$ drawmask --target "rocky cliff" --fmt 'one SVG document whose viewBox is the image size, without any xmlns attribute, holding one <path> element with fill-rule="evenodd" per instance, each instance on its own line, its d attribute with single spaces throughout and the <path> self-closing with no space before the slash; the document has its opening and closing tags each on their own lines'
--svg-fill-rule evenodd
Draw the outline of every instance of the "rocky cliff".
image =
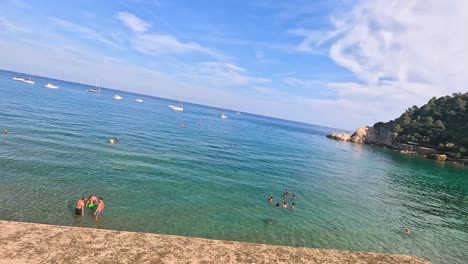
<svg viewBox="0 0 468 264">
<path fill-rule="evenodd" d="M 391 131 L 383 127 L 378 128 L 366 126 L 365 127 L 361 127 L 356 130 L 352 135 L 350 141 L 354 143 L 365 144 L 371 144 L 390 147 L 394 148 L 398 148 L 396 141 L 398 134 Z"/>
<path fill-rule="evenodd" d="M 389 148 L 394 150 L 398 150 L 400 153 L 409 154 L 417 154 L 426 157 L 442 161 L 446 160 L 461 164 L 468 164 L 468 159 L 461 158 L 460 153 L 447 152 L 443 153 L 433 148 L 424 147 L 420 146 L 416 143 L 399 143 L 398 133 L 393 132 L 388 129 L 389 128 L 383 127 L 366 126 L 358 128 L 351 136 L 347 133 L 333 133 L 326 136 L 329 138 L 334 139 L 339 141 L 356 143 L 359 144 L 367 144 L 376 145 Z M 450 148 L 455 148 L 454 144 L 448 143 L 443 146 L 445 149 Z M 467 150 L 462 147 L 459 152 L 463 152 Z"/>
</svg>

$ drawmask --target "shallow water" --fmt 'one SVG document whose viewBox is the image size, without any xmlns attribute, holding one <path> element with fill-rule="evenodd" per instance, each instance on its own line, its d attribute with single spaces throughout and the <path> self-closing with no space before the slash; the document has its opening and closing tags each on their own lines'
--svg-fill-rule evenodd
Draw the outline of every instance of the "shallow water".
<svg viewBox="0 0 468 264">
<path fill-rule="evenodd" d="M 31 85 L 10 80 L 16 74 L 0 70 L 0 126 L 9 128 L 10 134 L 0 136 L 0 219 L 158 233 L 274 244 L 412 254 L 426 258 L 436 263 L 467 263 L 468 256 L 468 169 L 417 157 L 406 156 L 379 148 L 342 143 L 324 138 L 333 129 L 223 110 L 186 103 L 184 113 L 172 112 L 167 106 L 176 103 L 167 100 L 104 89 L 102 94 L 92 94 L 85 91 L 89 86 L 35 77 L 36 85 Z M 95 222 L 88 211 L 84 217 L 75 217 L 73 213 L 74 203 L 79 197 L 92 193 L 105 197 L 106 206 L 103 218 Z M 276 208 L 265 200 L 273 195 L 277 203 L 286 188 L 298 196 L 296 210 Z M 42 86 L 49 81 L 61 86 L 58 90 L 48 90 Z M 115 145 L 107 145 L 107 139 L 118 135 L 121 140 Z M 120 102 L 111 98 L 117 93 L 124 97 Z M 230 116 L 226 121 L 217 117 L 222 113 Z M 409 237 L 403 234 L 406 227 L 412 232 Z M 144 98 L 144 103 L 134 102 L 137 97 Z M 187 128 L 178 127 L 183 121 Z"/>
</svg>

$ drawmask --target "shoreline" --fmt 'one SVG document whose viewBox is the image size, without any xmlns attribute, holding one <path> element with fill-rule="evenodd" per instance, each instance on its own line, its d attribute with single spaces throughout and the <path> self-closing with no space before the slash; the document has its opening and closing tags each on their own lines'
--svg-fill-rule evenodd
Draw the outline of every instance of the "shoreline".
<svg viewBox="0 0 468 264">
<path fill-rule="evenodd" d="M 407 155 L 416 155 L 420 157 L 454 164 L 455 165 L 464 166 L 468 166 L 468 158 L 457 158 L 447 155 L 450 153 L 441 153 L 436 150 L 437 149 L 402 143 L 398 143 L 390 142 L 386 140 L 374 140 L 370 141 L 366 139 L 367 135 L 366 135 L 368 127 L 363 128 L 359 128 L 356 132 L 351 135 L 345 132 L 327 134 L 326 136 L 327 138 L 341 142 L 346 142 L 355 144 L 366 145 L 370 145 L 377 146 L 384 149 L 388 149 L 392 151 Z M 364 135 L 362 135 L 362 129 L 366 129 Z"/>
<path fill-rule="evenodd" d="M 409 263 L 420 264 L 431 263 L 418 257 L 409 255 L 325 249 L 271 245 L 228 241 L 157 234 L 75 227 L 8 221 L 0 220 L 0 263 L 7 263 L 273 263 Z"/>
</svg>

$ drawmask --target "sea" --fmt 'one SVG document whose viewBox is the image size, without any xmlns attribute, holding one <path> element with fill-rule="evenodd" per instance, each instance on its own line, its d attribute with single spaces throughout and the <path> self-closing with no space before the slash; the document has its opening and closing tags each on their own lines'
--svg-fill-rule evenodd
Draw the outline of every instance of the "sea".
<svg viewBox="0 0 468 264">
<path fill-rule="evenodd" d="M 395 152 L 377 147 L 338 142 L 326 138 L 326 134 L 342 130 L 228 110 L 184 102 L 184 112 L 173 111 L 167 105 L 177 105 L 176 101 L 103 88 L 100 94 L 86 92 L 93 86 L 34 76 L 35 85 L 11 80 L 16 76 L 28 75 L 0 70 L 0 129 L 7 128 L 9 133 L 0 135 L 0 219 L 5 220 L 155 233 L 280 245 L 407 254 L 415 255 L 437 263 L 468 263 L 468 168 Z M 91 194 L 104 198 L 106 206 L 102 217 L 96 220 L 88 209 L 83 216 L 74 216 L 76 200 Z M 281 203 L 286 188 L 297 197 L 286 196 L 288 209 L 276 208 L 276 203 Z M 116 135 L 120 140 L 112 146 L 106 142 Z M 50 81 L 60 89 L 47 89 L 43 86 Z M 117 93 L 124 98 L 119 101 L 112 98 Z M 220 119 L 221 114 L 227 115 L 228 119 Z M 142 103 L 135 102 L 137 98 L 144 99 Z M 405 229 L 410 229 L 410 235 L 405 235 Z M 266 199 L 274 197 L 271 205 Z M 296 209 L 289 208 L 294 201 Z"/>
</svg>

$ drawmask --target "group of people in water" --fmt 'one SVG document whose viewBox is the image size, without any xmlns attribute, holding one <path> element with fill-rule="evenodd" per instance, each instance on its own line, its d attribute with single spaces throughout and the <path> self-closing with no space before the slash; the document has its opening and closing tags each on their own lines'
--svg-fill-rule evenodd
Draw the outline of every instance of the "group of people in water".
<svg viewBox="0 0 468 264">
<path fill-rule="evenodd" d="M 283 198 L 280 206 L 280 202 L 276 203 L 276 207 L 279 208 L 281 207 L 286 209 L 287 207 L 288 209 L 288 203 L 286 199 L 290 194 L 291 196 L 292 203 L 290 207 L 291 209 L 295 209 L 296 207 L 295 203 L 293 202 L 296 200 L 296 196 L 295 194 L 291 194 L 288 189 L 286 189 L 282 197 Z M 274 197 L 272 196 L 268 198 L 268 202 L 271 203 L 273 203 Z"/>
<path fill-rule="evenodd" d="M 103 215 L 102 214 L 102 213 L 105 206 L 103 197 L 98 198 L 94 195 L 90 195 L 89 198 L 83 197 L 77 201 L 75 209 L 75 215 L 84 215 L 85 209 L 86 208 L 90 208 L 88 209 L 94 210 L 93 216 L 97 218 Z"/>
</svg>

